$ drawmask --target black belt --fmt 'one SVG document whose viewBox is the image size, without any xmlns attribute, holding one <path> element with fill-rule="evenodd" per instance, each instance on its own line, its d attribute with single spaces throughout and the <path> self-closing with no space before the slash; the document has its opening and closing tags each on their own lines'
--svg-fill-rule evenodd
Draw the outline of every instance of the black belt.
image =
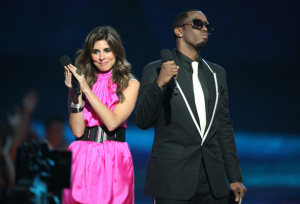
<svg viewBox="0 0 300 204">
<path fill-rule="evenodd" d="M 102 140 L 110 140 L 114 141 L 125 142 L 125 132 L 126 128 L 122 127 L 119 127 L 113 131 L 108 131 L 108 129 L 104 126 L 99 127 L 101 126 L 87 127 L 86 125 L 84 133 L 80 138 L 76 138 L 76 140 L 93 141 L 101 143 L 104 141 Z"/>
</svg>

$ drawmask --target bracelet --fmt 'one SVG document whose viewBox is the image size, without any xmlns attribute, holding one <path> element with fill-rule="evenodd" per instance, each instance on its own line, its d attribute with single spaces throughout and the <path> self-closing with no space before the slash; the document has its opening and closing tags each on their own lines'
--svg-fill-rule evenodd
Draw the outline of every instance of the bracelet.
<svg viewBox="0 0 300 204">
<path fill-rule="evenodd" d="M 75 109 L 82 108 L 83 108 L 85 104 L 84 102 L 81 104 L 76 104 L 73 102 L 71 102 L 71 108 L 77 108 Z"/>
<path fill-rule="evenodd" d="M 83 111 L 83 107 L 79 108 L 75 108 L 71 107 L 71 112 L 74 113 L 78 113 Z"/>
</svg>

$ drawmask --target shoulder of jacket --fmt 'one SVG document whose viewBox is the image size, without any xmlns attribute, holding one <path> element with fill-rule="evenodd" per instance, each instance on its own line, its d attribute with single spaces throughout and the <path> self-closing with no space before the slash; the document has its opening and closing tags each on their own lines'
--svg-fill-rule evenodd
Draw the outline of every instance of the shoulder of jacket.
<svg viewBox="0 0 300 204">
<path fill-rule="evenodd" d="M 212 62 L 208 61 L 204 59 L 211 68 L 212 69 L 215 71 L 221 71 L 225 72 L 225 69 L 221 66 Z"/>
<path fill-rule="evenodd" d="M 158 68 L 159 67 L 160 69 L 162 62 L 161 58 L 160 60 L 153 61 L 147 64 L 145 67 Z"/>
</svg>

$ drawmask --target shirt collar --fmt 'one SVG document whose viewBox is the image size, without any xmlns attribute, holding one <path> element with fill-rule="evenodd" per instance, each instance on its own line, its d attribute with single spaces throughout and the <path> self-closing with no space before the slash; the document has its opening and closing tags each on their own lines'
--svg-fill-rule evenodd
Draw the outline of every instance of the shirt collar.
<svg viewBox="0 0 300 204">
<path fill-rule="evenodd" d="M 191 67 L 191 64 L 194 60 L 191 59 L 182 53 L 177 49 L 175 49 L 175 54 L 176 52 L 177 57 L 182 64 L 186 67 Z M 202 63 L 202 59 L 200 55 L 199 56 L 195 61 L 197 61 L 201 67 Z"/>
</svg>

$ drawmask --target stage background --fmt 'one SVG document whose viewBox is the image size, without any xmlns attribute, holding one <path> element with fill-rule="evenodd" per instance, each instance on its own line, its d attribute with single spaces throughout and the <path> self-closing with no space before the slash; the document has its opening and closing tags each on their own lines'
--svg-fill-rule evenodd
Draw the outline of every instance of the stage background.
<svg viewBox="0 0 300 204">
<path fill-rule="evenodd" d="M 299 51 L 300 44 L 299 17 L 300 0 L 244 1 L 178 1 L 120 1 L 77 1 L 42 1 L 34 0 L 28 1 L 2 0 L 0 9 L 1 27 L 0 34 L 1 54 L 1 65 L 0 84 L 2 97 L 0 102 L 1 120 L 4 120 L 8 112 L 14 104 L 22 104 L 21 100 L 26 92 L 33 89 L 38 93 L 39 101 L 32 119 L 32 128 L 43 138 L 43 121 L 48 115 L 56 114 L 64 117 L 66 121 L 65 137 L 70 143 L 73 139 L 67 124 L 67 89 L 64 85 L 63 69 L 59 63 L 59 56 L 68 55 L 73 59 L 75 52 L 82 47 L 86 36 L 95 26 L 111 25 L 120 33 L 126 50 L 126 55 L 133 67 L 132 71 L 140 81 L 144 65 L 160 58 L 160 49 L 173 49 L 175 46 L 172 34 L 172 22 L 175 16 L 182 11 L 192 8 L 197 8 L 203 11 L 214 28 L 214 32 L 210 37 L 207 47 L 201 53 L 203 58 L 223 66 L 226 70 L 229 90 L 229 102 L 244 178 L 244 182 L 248 189 L 244 203 L 300 203 L 300 150 L 300 118 Z M 136 203 L 151 203 L 151 199 L 142 194 L 146 168 L 153 137 L 153 129 L 145 131 L 137 129 L 130 116 L 127 136 L 134 160 L 136 179 Z"/>
</svg>

